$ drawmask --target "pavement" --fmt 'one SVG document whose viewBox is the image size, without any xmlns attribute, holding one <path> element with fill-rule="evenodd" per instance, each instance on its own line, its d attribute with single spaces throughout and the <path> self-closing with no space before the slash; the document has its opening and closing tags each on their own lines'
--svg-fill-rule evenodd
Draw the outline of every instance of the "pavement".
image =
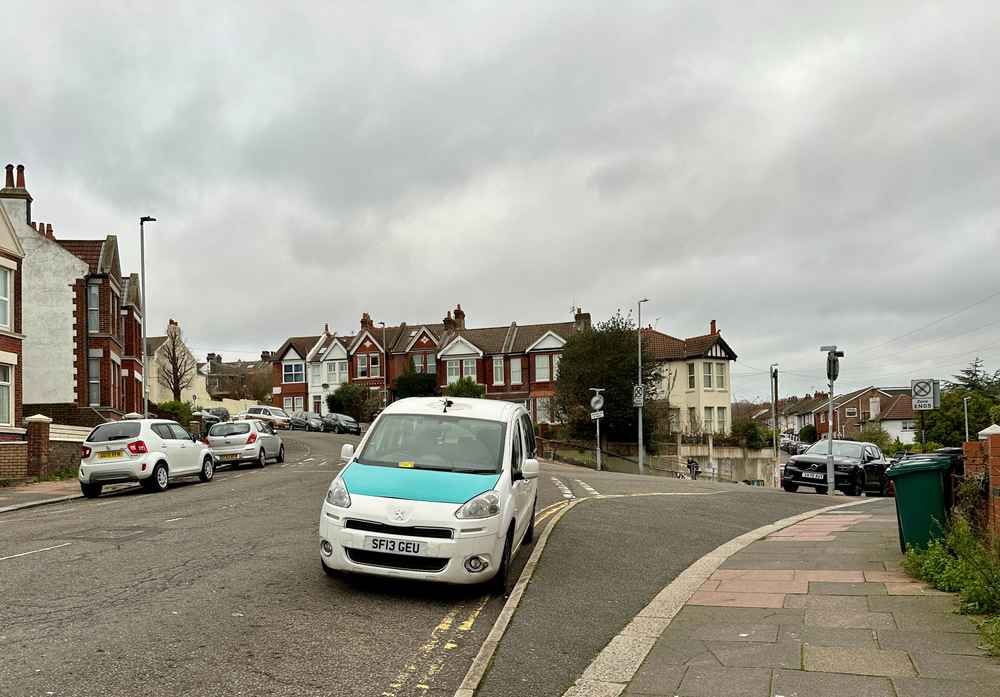
<svg viewBox="0 0 1000 697">
<path fill-rule="evenodd" d="M 1000 695 L 1000 661 L 987 657 L 981 648 L 974 618 L 956 614 L 957 599 L 909 578 L 901 569 L 894 502 L 890 499 L 824 513 L 771 534 L 727 558 L 695 591 L 654 642 L 623 692 L 625 696 L 718 697 L 993 697 Z M 574 690 L 573 695 L 619 695 L 622 689 Z"/>
</svg>

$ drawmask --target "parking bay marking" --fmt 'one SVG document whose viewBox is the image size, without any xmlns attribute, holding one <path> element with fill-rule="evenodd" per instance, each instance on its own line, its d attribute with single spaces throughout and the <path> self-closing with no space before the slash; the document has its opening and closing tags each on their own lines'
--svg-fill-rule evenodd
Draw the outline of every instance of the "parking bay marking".
<svg viewBox="0 0 1000 697">
<path fill-rule="evenodd" d="M 551 477 L 551 479 L 555 485 L 560 491 L 564 499 L 572 500 L 576 498 L 571 489 L 562 480 L 555 477 Z"/>
<path fill-rule="evenodd" d="M 16 558 L 38 553 L 61 548 L 71 545 L 72 543 L 69 542 L 40 549 L 2 557 L 0 557 L 0 561 L 3 561 Z"/>
<path fill-rule="evenodd" d="M 595 496 L 599 496 L 600 494 L 599 492 L 586 482 L 578 479 L 573 480 L 584 489 L 589 494 Z"/>
</svg>

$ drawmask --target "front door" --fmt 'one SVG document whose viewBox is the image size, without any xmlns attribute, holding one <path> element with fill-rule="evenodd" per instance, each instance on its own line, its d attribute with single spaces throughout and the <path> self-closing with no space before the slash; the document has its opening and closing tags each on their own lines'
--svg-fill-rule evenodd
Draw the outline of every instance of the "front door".
<svg viewBox="0 0 1000 697">
<path fill-rule="evenodd" d="M 322 398 L 316 395 L 313 399 L 313 411 L 318 414 L 321 414 Z"/>
</svg>

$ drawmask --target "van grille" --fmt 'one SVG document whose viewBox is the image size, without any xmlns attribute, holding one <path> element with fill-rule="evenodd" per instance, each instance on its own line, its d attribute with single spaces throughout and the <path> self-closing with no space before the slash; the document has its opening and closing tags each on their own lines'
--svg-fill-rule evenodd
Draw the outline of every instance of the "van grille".
<svg viewBox="0 0 1000 697">
<path fill-rule="evenodd" d="M 434 572 L 443 570 L 448 562 L 448 558 L 423 557 L 409 556 L 349 548 L 345 548 L 348 558 L 353 562 L 364 565 L 407 570 Z"/>
<path fill-rule="evenodd" d="M 452 539 L 454 535 L 454 530 L 446 528 L 411 526 L 395 526 L 371 521 L 352 519 L 348 519 L 345 523 L 345 528 L 363 531 L 391 535 L 445 539 Z"/>
</svg>

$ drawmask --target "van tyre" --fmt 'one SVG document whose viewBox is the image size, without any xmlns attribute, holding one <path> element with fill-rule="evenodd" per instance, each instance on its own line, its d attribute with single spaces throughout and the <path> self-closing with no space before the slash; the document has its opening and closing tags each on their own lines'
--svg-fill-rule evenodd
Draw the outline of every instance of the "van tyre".
<svg viewBox="0 0 1000 697">
<path fill-rule="evenodd" d="M 165 464 L 161 462 L 154 467 L 153 471 L 149 477 L 143 481 L 143 485 L 149 492 L 161 492 L 167 490 L 169 483 L 169 476 L 167 468 Z"/>
<path fill-rule="evenodd" d="M 202 467 L 199 473 L 199 479 L 203 482 L 210 482 L 214 477 L 214 462 L 210 456 L 206 456 L 203 462 Z"/>
<path fill-rule="evenodd" d="M 511 558 L 513 539 L 513 529 L 508 531 L 499 567 L 496 574 L 490 582 L 490 589 L 492 594 L 498 597 L 505 597 L 509 594 Z"/>
<path fill-rule="evenodd" d="M 277 463 L 283 463 L 284 461 L 284 449 L 283 445 L 279 447 L 279 449 L 278 454 L 276 460 Z"/>
<path fill-rule="evenodd" d="M 85 498 L 96 498 L 100 496 L 102 491 L 102 485 L 99 483 L 81 483 L 81 491 Z"/>
<path fill-rule="evenodd" d="M 535 514 L 537 506 L 537 498 L 533 504 L 533 508 L 531 513 L 531 517 L 529 521 L 529 525 L 524 536 L 524 544 L 533 544 L 535 537 Z"/>
</svg>

